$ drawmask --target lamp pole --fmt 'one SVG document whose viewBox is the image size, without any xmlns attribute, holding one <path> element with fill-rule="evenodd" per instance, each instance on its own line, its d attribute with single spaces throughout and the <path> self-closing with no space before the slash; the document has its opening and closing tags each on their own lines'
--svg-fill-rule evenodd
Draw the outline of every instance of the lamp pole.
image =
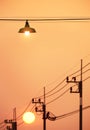
<svg viewBox="0 0 90 130">
<path fill-rule="evenodd" d="M 81 75 L 80 73 L 81 77 L 80 81 L 76 81 L 76 77 L 72 77 L 73 80 L 70 80 L 69 82 L 69 77 L 67 77 L 67 83 L 74 83 L 78 84 L 78 91 L 73 91 L 71 86 L 70 88 L 70 93 L 79 93 L 80 100 L 79 111 L 79 130 L 82 130 L 82 58 L 81 61 Z"/>
</svg>

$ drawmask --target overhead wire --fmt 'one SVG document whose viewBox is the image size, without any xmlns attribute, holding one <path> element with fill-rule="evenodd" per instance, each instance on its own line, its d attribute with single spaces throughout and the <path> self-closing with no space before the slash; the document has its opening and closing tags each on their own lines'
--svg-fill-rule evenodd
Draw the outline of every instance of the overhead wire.
<svg viewBox="0 0 90 130">
<path fill-rule="evenodd" d="M 51 90 L 50 91 L 46 93 L 46 98 L 47 98 L 57 93 L 63 89 L 68 85 L 66 84 L 61 88 L 54 92 L 53 91 L 57 89 L 61 84 L 62 86 L 62 82 L 63 84 L 66 79 L 63 80 Z M 68 89 L 70 88 L 67 89 L 62 93 L 58 96 L 49 102 L 47 102 L 47 105 L 55 101 L 61 97 L 70 90 Z M 30 107 L 31 101 L 30 102 L 25 109 L 17 118 L 17 119 L 24 114 L 26 110 Z M 76 71 L 70 75 L 68 76 L 72 76 L 80 71 L 80 69 L 77 71 Z M 90 63 L 86 64 L 84 67 L 83 65 L 83 69 L 87 67 L 89 64 L 90 66 Z M 90 70 L 89 68 L 88 70 L 84 71 L 83 74 Z M 35 106 L 34 105 L 30 111 L 32 111 L 33 110 Z M 76 77 L 80 76 L 80 74 L 78 75 L 76 75 Z M 89 77 L 86 79 L 82 81 L 84 81 L 88 79 Z M 43 95 L 39 97 L 39 98 L 43 97 Z M 76 86 L 77 85 L 73 85 L 72 87 Z M 54 93 L 51 93 L 52 92 Z M 50 93 L 52 94 L 49 94 Z"/>
<path fill-rule="evenodd" d="M 79 17 L 73 18 L 75 17 L 69 18 L 70 17 L 65 18 L 55 17 L 44 17 L 42 18 L 0 18 L 0 21 L 24 21 L 29 20 L 27 21 L 41 22 L 48 21 L 46 22 L 51 21 L 51 22 L 54 21 L 90 21 L 90 17 Z"/>
<path fill-rule="evenodd" d="M 1 129 L 6 127 L 5 123 L 3 126 L 0 126 L 0 130 Z"/>
<path fill-rule="evenodd" d="M 61 97 L 69 91 L 70 89 L 69 88 L 66 90 L 60 95 L 54 99 L 49 102 L 46 103 L 46 105 L 47 105 L 55 101 Z M 67 117 L 68 116 L 70 116 L 78 112 L 76 111 L 75 111 L 70 114 L 69 112 L 68 115 L 64 115 L 63 117 L 58 117 L 58 119 L 56 120 Z M 17 125 L 20 126 L 25 123 L 24 122 L 24 121 L 21 122 Z M 33 111 L 34 107 L 35 109 L 35 104 L 31 109 L 30 111 Z M 83 80 L 83 82 L 90 78 L 90 77 L 87 77 L 87 78 Z M 73 87 L 77 86 L 76 85 L 76 84 L 72 86 Z M 67 85 L 66 83 L 65 87 Z M 86 107 L 85 109 L 87 109 Z"/>
<path fill-rule="evenodd" d="M 67 89 L 61 94 L 49 102 L 46 103 L 46 105 L 47 105 L 55 101 L 60 98 L 69 91 L 70 91 L 70 88 Z M 88 77 L 87 78 L 83 80 L 83 82 L 89 79 L 90 77 L 90 76 Z M 72 87 L 72 88 L 76 86 L 78 84 L 74 84 Z"/>
<path fill-rule="evenodd" d="M 80 69 L 76 71 L 75 72 L 67 76 L 69 76 L 70 77 L 81 71 Z M 90 62 L 88 63 L 82 67 L 82 70 L 88 66 L 89 64 L 90 66 Z"/>
<path fill-rule="evenodd" d="M 4 122 L 5 121 L 1 122 L 0 123 L 0 129 L 4 128 L 6 125 Z"/>
<path fill-rule="evenodd" d="M 3 120 L 1 123 L 0 121 L 0 125 L 1 125 L 5 122 Z"/>
<path fill-rule="evenodd" d="M 46 98 L 53 95 L 54 94 L 55 94 L 64 88 L 64 86 L 55 92 L 54 92 L 53 91 L 57 89 L 61 84 L 62 86 L 62 82 L 63 84 L 65 80 L 66 82 L 66 78 L 64 79 L 52 89 L 50 91 L 46 92 L 45 97 L 46 95 Z M 77 74 L 75 77 L 77 77 L 81 75 L 76 73 L 80 72 L 80 69 L 78 70 L 73 73 L 69 75 L 69 77 L 74 75 Z M 86 68 L 89 64 L 90 66 L 90 63 L 87 63 L 86 65 L 82 67 L 82 69 Z M 86 72 L 90 71 L 90 69 L 85 70 L 87 71 L 82 72 L 82 74 L 86 73 Z M 43 95 L 42 95 L 38 97 L 36 97 L 36 99 L 39 98 L 43 98 Z M 50 92 L 51 94 L 49 95 L 48 95 Z M 53 93 L 51 93 L 52 92 L 53 92 Z"/>
<path fill-rule="evenodd" d="M 23 114 L 28 110 L 26 109 L 25 109 L 22 114 L 21 113 L 18 117 L 20 118 L 17 118 L 18 121 L 22 119 Z M 35 105 L 33 105 L 33 106 L 29 111 L 33 112 L 33 111 L 35 107 Z M 24 123 L 23 120 L 22 122 Z M 29 107 L 30 107 L 30 106 L 29 105 Z"/>
<path fill-rule="evenodd" d="M 89 75 L 88 77 L 83 80 L 83 82 L 89 79 L 90 77 Z"/>
<path fill-rule="evenodd" d="M 56 89 L 65 82 L 66 79 L 63 80 L 57 85 L 52 89 L 46 93 L 46 98 L 47 98 L 55 94 L 60 91 L 68 85 L 66 84 L 61 88 L 60 88 L 57 90 Z M 70 88 L 67 89 L 62 93 L 58 96 L 52 100 L 48 102 L 47 102 L 46 106 L 47 105 L 55 101 L 61 97 L 70 90 L 68 89 Z M 17 118 L 17 120 L 19 120 L 21 116 L 25 113 L 30 106 L 31 104 L 31 100 L 24 110 Z M 68 76 L 72 76 L 78 73 L 79 71 L 80 73 L 80 69 L 78 70 Z M 90 66 L 90 63 L 86 64 L 84 67 L 83 65 L 83 69 L 87 67 L 89 64 Z M 88 69 L 84 71 L 83 74 L 87 73 L 86 72 L 90 71 L 90 69 Z M 90 76 L 85 79 L 82 81 L 85 81 L 90 78 Z M 32 112 L 33 110 L 35 106 L 35 104 L 31 109 Z M 19 126 L 24 123 L 22 122 L 19 124 L 17 125 Z M 81 75 L 79 74 L 77 75 L 75 76 L 77 77 Z M 42 94 L 39 98 L 43 97 L 43 96 Z M 73 87 L 75 86 L 77 85 L 73 85 Z M 56 90 L 55 92 L 52 91 Z M 52 94 L 52 92 L 53 92 L 53 93 Z M 51 93 L 51 94 L 50 95 L 50 93 Z M 36 98 L 37 98 L 37 97 L 36 96 Z"/>
<path fill-rule="evenodd" d="M 46 98 L 47 98 L 59 92 L 67 86 L 69 84 L 65 84 L 63 87 L 54 92 L 49 95 L 46 96 Z"/>
<path fill-rule="evenodd" d="M 57 93 L 66 87 L 68 84 L 65 84 L 63 87 L 54 92 L 49 95 L 46 95 L 46 98 L 51 96 Z M 90 69 L 87 70 L 82 73 L 83 74 L 87 72 L 90 71 Z M 78 75 L 76 75 L 76 77 L 80 76 L 80 74 Z"/>
<path fill-rule="evenodd" d="M 30 101 L 29 103 L 24 110 L 16 119 L 19 119 L 27 110 L 30 106 L 32 102 Z"/>
<path fill-rule="evenodd" d="M 64 114 L 59 116 L 55 116 L 55 120 L 59 120 L 63 118 L 65 118 L 69 116 L 73 116 L 71 115 L 75 114 L 79 112 L 79 110 L 77 110 L 67 113 Z M 84 110 L 85 110 L 90 108 L 90 106 L 86 106 L 86 107 L 81 108 Z M 25 121 L 22 121 L 22 122 L 17 125 L 20 126 L 25 123 L 23 122 Z"/>
<path fill-rule="evenodd" d="M 80 110 L 74 110 L 74 111 L 67 113 L 64 114 L 59 116 L 55 116 L 53 113 L 49 112 L 47 114 L 47 118 L 51 121 L 55 121 L 66 117 L 71 116 L 74 114 L 78 113 Z M 85 106 L 87 107 L 83 107 L 82 110 L 85 110 L 90 108 L 90 106 Z"/>
<path fill-rule="evenodd" d="M 47 95 L 50 91 L 51 92 L 50 90 L 48 93 L 46 93 L 46 98 L 54 95 L 55 94 L 56 94 L 67 86 L 67 85 L 66 83 L 63 87 L 54 92 L 49 95 Z M 69 91 L 69 89 L 66 90 L 61 94 L 49 102 L 46 103 L 49 104 L 55 101 L 59 98 L 63 96 L 65 93 Z M 60 83 L 53 89 L 51 90 L 54 90 L 65 81 L 65 79 Z M 84 74 L 89 71 L 90 71 L 90 69 L 88 69 L 81 74 Z M 79 72 L 81 70 L 79 70 L 77 71 L 70 75 L 70 76 L 75 74 Z M 90 65 L 90 63 L 89 63 L 87 64 L 82 68 L 88 67 L 86 66 Z M 77 75 L 75 76 L 77 77 L 81 75 L 79 74 Z M 77 85 L 76 83 L 75 85 L 71 86 L 73 87 Z M 84 81 L 88 79 L 89 77 L 86 79 L 82 81 Z"/>
<path fill-rule="evenodd" d="M 61 94 L 49 102 L 46 103 L 46 105 L 47 105 L 55 101 L 61 97 L 70 90 L 68 89 L 66 90 Z"/>
<path fill-rule="evenodd" d="M 22 126 L 20 125 L 24 124 L 24 121 L 21 121 L 21 122 L 16 125 L 18 126 Z M 35 105 L 33 105 L 33 107 L 28 111 L 32 112 L 33 112 L 33 111 L 35 107 Z M 24 113 L 23 112 L 23 114 L 24 114 Z"/>
<path fill-rule="evenodd" d="M 87 72 L 90 71 L 90 69 L 88 69 L 83 72 L 81 73 L 84 74 Z M 81 75 L 79 74 L 74 77 L 79 77 Z"/>
<path fill-rule="evenodd" d="M 71 112 L 58 116 L 56 116 L 56 120 L 58 120 L 72 115 L 77 113 L 78 112 L 80 111 L 78 110 L 76 110 Z M 87 107 L 83 107 L 82 110 L 90 109 L 90 106 L 85 106 Z"/>
<path fill-rule="evenodd" d="M 38 22 L 39 21 L 43 22 L 44 21 L 86 21 L 90 20 L 90 18 L 26 18 L 28 19 L 24 18 L 0 18 L 0 21 L 25 21 L 25 20 Z M 46 93 L 46 98 L 51 96 L 55 94 L 60 91 L 68 85 L 66 84 L 61 88 L 57 90 L 56 90 L 59 86 L 63 84 L 61 83 L 64 83 L 65 79 L 63 80 L 57 85 L 52 89 Z M 46 104 L 51 104 L 49 103 L 53 102 L 64 95 L 67 91 L 68 92 L 69 89 L 66 90 L 60 95 L 51 101 Z M 30 107 L 31 103 L 31 100 L 30 102 L 26 107 L 24 110 L 17 118 L 18 119 L 25 113 L 23 112 L 27 112 L 25 111 Z M 79 70 L 70 75 L 68 76 L 71 76 L 81 71 Z M 86 64 L 83 68 L 83 69 L 89 65 L 90 65 L 90 63 Z M 90 69 L 87 70 L 82 73 L 84 74 L 89 71 L 90 71 Z M 85 79 L 82 81 L 85 81 L 90 78 L 90 76 Z M 81 75 L 76 75 L 76 77 L 80 76 Z M 42 99 L 43 96 L 44 95 L 40 96 Z M 0 124 L 0 125 L 4 123 L 3 122 L 1 123 Z M 34 106 L 33 107 L 31 110 L 33 110 Z M 55 90 L 57 91 L 53 92 Z"/>
</svg>

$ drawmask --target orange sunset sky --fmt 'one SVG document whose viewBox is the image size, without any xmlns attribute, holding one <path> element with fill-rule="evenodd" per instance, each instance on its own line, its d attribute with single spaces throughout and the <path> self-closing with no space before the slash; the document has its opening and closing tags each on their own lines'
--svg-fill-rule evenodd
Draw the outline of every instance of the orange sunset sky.
<svg viewBox="0 0 90 130">
<path fill-rule="evenodd" d="M 43 88 L 45 87 L 46 93 L 51 91 L 51 93 L 46 95 L 46 109 L 52 113 L 56 116 L 59 116 L 72 111 L 79 109 L 79 94 L 71 94 L 68 90 L 64 95 L 63 93 L 72 86 L 75 84 L 67 84 L 64 79 L 75 72 L 80 69 L 81 58 L 83 61 L 83 77 L 83 107 L 90 106 L 90 20 L 86 21 L 47 21 L 41 22 L 29 21 L 31 27 L 35 28 L 37 33 L 34 33 L 27 37 L 23 34 L 18 33 L 19 29 L 25 25 L 25 21 L 0 21 L 0 129 L 5 130 L 6 128 L 5 124 L 3 123 L 5 119 L 13 119 L 13 110 L 16 106 L 16 110 L 17 122 L 17 130 L 43 130 L 43 126 L 42 113 L 36 113 L 34 108 L 34 104 L 30 103 L 33 98 L 43 95 Z M 90 0 L 28 0 L 0 0 L 0 18 L 23 18 L 25 19 L 32 18 L 90 18 Z M 79 113 L 54 121 L 47 120 L 47 125 L 46 123 L 47 130 L 79 130 Z M 35 121 L 31 124 L 27 124 L 23 123 L 22 115 L 26 107 L 28 112 L 29 111 L 33 110 L 36 117 Z M 90 130 L 90 108 L 83 110 L 83 130 Z M 77 80 L 80 80 L 80 75 L 80 71 L 73 76 L 77 76 Z M 77 85 L 74 88 L 75 92 L 77 89 Z M 63 84 L 57 85 L 62 82 L 64 80 Z M 64 88 L 60 90 L 63 86 Z"/>
</svg>

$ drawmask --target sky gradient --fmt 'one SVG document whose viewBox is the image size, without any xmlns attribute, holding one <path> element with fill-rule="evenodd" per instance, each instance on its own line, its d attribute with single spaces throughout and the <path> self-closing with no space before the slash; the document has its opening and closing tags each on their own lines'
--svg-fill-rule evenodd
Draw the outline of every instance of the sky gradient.
<svg viewBox="0 0 90 130">
<path fill-rule="evenodd" d="M 29 22 L 31 27 L 35 28 L 37 33 L 31 34 L 29 38 L 23 35 L 25 34 L 19 34 L 18 32 L 21 27 L 24 27 L 25 21 L 0 21 L 0 82 L 0 89 L 1 87 L 0 96 L 0 123 L 6 119 L 11 119 L 13 116 L 13 108 L 17 107 L 16 108 L 16 112 L 17 117 L 19 116 L 21 117 L 17 119 L 18 126 L 18 130 L 28 130 L 32 129 L 33 130 L 37 129 L 38 130 L 43 129 L 43 122 L 41 113 L 35 113 L 36 117 L 35 122 L 29 125 L 24 123 L 19 125 L 22 121 L 22 116 L 20 116 L 31 101 L 32 98 L 41 96 L 43 93 L 43 88 L 46 87 L 46 93 L 53 89 L 60 83 L 69 75 L 75 72 L 80 69 L 80 60 L 83 59 L 83 66 L 87 65 L 83 70 L 83 72 L 86 71 L 83 75 L 83 80 L 85 80 L 83 83 L 83 106 L 90 106 L 90 89 L 89 85 L 90 81 L 90 21 L 61 21 L 55 22 L 57 21 L 51 22 Z M 24 19 L 33 18 L 73 18 L 90 17 L 90 0 L 83 0 L 82 2 L 79 0 L 65 0 L 67 1 L 59 0 L 37 0 L 39 1 L 33 0 L 22 0 L 24 1 L 18 0 L 0 0 L 0 18 L 26 18 Z M 67 83 L 65 81 L 59 86 L 51 93 L 49 93 L 53 95 L 46 98 L 47 107 L 47 111 L 51 112 L 57 116 L 59 116 L 72 111 L 79 109 L 79 94 L 71 94 L 69 91 L 59 98 L 51 103 L 48 103 L 54 99 L 55 99 L 72 86 L 74 84 L 68 84 L 61 92 L 60 89 Z M 61 130 L 75 130 L 79 129 L 79 113 L 70 116 L 56 121 L 51 121 L 47 120 L 47 130 L 54 129 Z M 90 108 L 83 111 L 83 130 L 90 130 L 90 122 L 89 124 L 90 116 Z M 34 104 L 30 104 L 27 111 L 31 110 Z M 80 76 L 76 78 L 80 81 Z M 77 91 L 77 86 L 73 89 Z"/>
</svg>

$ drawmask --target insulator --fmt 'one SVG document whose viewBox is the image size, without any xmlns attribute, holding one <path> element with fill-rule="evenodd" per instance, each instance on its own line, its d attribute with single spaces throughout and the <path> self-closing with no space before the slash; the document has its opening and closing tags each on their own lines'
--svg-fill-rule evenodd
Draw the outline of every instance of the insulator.
<svg viewBox="0 0 90 130">
<path fill-rule="evenodd" d="M 72 91 L 72 87 L 70 87 L 70 94 Z"/>
<path fill-rule="evenodd" d="M 12 120 L 9 120 L 9 123 L 12 123 Z"/>
<path fill-rule="evenodd" d="M 35 109 L 36 113 L 38 110 L 38 108 L 36 106 Z"/>
<path fill-rule="evenodd" d="M 4 119 L 4 123 L 8 123 L 8 122 L 7 118 L 5 121 Z"/>
<path fill-rule="evenodd" d="M 73 80 L 76 81 L 76 77 L 72 77 Z"/>
<path fill-rule="evenodd" d="M 34 97 L 32 100 L 32 103 L 34 103 Z"/>
<path fill-rule="evenodd" d="M 67 83 L 69 81 L 69 77 L 67 75 L 66 79 Z"/>
<path fill-rule="evenodd" d="M 41 99 L 38 99 L 39 104 L 41 101 Z"/>
</svg>

